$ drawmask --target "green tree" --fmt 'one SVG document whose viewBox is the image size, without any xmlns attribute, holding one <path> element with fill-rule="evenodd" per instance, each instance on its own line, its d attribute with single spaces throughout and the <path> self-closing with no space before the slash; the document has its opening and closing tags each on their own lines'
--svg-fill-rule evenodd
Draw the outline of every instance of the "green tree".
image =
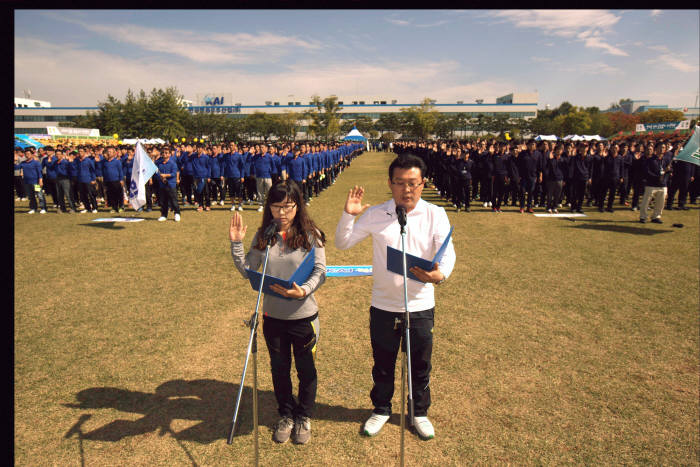
<svg viewBox="0 0 700 467">
<path fill-rule="evenodd" d="M 659 123 L 679 121 L 685 120 L 684 112 L 667 109 L 651 109 L 647 111 L 638 113 L 637 114 L 640 123 L 648 124 L 649 123 Z"/>
<path fill-rule="evenodd" d="M 322 100 L 318 95 L 313 95 L 311 102 L 314 108 L 306 113 L 307 120 L 310 120 L 309 127 L 310 133 L 317 137 L 319 136 L 327 142 L 336 138 L 340 132 L 341 116 L 339 111 L 343 109 L 338 103 L 338 98 L 334 95 L 327 97 Z"/>
<path fill-rule="evenodd" d="M 455 117 L 440 114 L 437 118 L 435 123 L 434 132 L 437 137 L 443 139 L 449 139 L 453 137 L 453 132 L 457 129 L 458 125 Z"/>
<path fill-rule="evenodd" d="M 439 112 L 437 112 L 431 102 L 432 99 L 425 97 L 420 106 L 415 106 L 400 109 L 400 113 L 403 124 L 403 131 L 407 136 L 422 139 L 426 139 L 434 132 Z"/>
<path fill-rule="evenodd" d="M 248 128 L 248 132 L 252 135 L 262 137 L 266 142 L 274 133 L 275 135 L 276 125 L 275 120 L 272 115 L 257 111 L 246 118 L 246 124 Z"/>
<path fill-rule="evenodd" d="M 566 114 L 561 114 L 554 118 L 554 134 L 561 137 L 571 134 L 590 134 L 590 129 L 592 121 L 591 115 L 584 111 L 576 110 L 572 110 Z"/>
</svg>

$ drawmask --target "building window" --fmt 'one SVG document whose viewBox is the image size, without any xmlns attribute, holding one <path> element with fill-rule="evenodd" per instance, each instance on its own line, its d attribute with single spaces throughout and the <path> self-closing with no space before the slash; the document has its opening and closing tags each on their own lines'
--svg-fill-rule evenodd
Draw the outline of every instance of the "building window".
<svg viewBox="0 0 700 467">
<path fill-rule="evenodd" d="M 360 106 L 361 105 L 365 105 L 365 101 L 359 101 Z"/>
<path fill-rule="evenodd" d="M 295 104 L 292 102 L 288 102 L 288 106 L 292 106 Z"/>
<path fill-rule="evenodd" d="M 380 101 L 381 106 L 382 105 L 386 105 L 387 102 L 385 101 Z"/>
</svg>

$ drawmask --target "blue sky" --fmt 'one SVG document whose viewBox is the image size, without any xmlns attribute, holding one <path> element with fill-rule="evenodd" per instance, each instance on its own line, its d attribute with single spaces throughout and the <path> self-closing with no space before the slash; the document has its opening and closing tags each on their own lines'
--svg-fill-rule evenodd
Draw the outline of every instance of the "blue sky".
<svg viewBox="0 0 700 467">
<path fill-rule="evenodd" d="M 33 98 L 51 101 L 54 106 L 93 106 L 111 94 L 121 99 L 129 88 L 136 90 L 176 86 L 188 100 L 205 93 L 231 93 L 235 102 L 252 105 L 269 100 L 309 102 L 311 95 L 395 99 L 402 103 L 419 103 L 425 96 L 444 103 L 484 101 L 493 103 L 496 97 L 514 92 L 539 92 L 539 108 L 558 106 L 564 100 L 576 105 L 606 107 L 622 98 L 647 99 L 652 103 L 680 107 L 694 105 L 700 79 L 698 52 L 700 45 L 700 10 L 222 10 L 15 10 L 15 96 L 22 97 L 22 89 L 31 89 Z"/>
</svg>

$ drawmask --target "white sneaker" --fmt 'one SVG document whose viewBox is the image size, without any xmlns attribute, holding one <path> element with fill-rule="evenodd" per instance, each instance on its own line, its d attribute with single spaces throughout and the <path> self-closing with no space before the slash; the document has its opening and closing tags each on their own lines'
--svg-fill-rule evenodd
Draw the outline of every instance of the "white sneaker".
<svg viewBox="0 0 700 467">
<path fill-rule="evenodd" d="M 363 427 L 363 434 L 367 436 L 374 436 L 379 433 L 379 432 L 386 422 L 389 420 L 390 416 L 386 415 L 382 415 L 373 413 L 365 423 Z"/>
<path fill-rule="evenodd" d="M 435 435 L 433 426 L 426 416 L 422 417 L 414 417 L 414 427 L 419 436 L 424 440 L 433 439 Z"/>
<path fill-rule="evenodd" d="M 83 213 L 87 213 L 87 210 L 84 209 L 80 211 L 81 215 Z"/>
<path fill-rule="evenodd" d="M 99 210 L 96 209 L 92 210 L 92 213 L 98 213 L 98 211 Z"/>
<path fill-rule="evenodd" d="M 488 207 L 488 203 L 486 202 L 484 202 L 483 205 L 484 208 Z"/>
<path fill-rule="evenodd" d="M 488 202 L 488 207 L 492 207 L 492 203 L 490 202 Z"/>
<path fill-rule="evenodd" d="M 166 221 L 166 217 L 161 216 L 161 217 L 158 218 L 158 221 L 161 222 Z"/>
<path fill-rule="evenodd" d="M 224 205 L 224 201 L 222 199 L 219 203 L 220 206 L 223 206 Z"/>
<path fill-rule="evenodd" d="M 42 209 L 41 209 L 39 213 L 42 214 L 46 214 L 46 210 Z"/>
<path fill-rule="evenodd" d="M 259 212 L 263 212 L 263 206 L 260 206 L 257 211 Z"/>
<path fill-rule="evenodd" d="M 243 209 L 241 205 L 238 206 L 238 211 L 243 211 Z"/>
<path fill-rule="evenodd" d="M 175 214 L 174 218 L 175 222 L 180 222 L 180 214 Z"/>
<path fill-rule="evenodd" d="M 235 211 L 236 209 L 235 205 L 232 205 L 231 209 L 230 207 L 230 211 Z"/>
<path fill-rule="evenodd" d="M 35 210 L 30 210 L 26 213 L 29 214 L 34 214 L 35 212 Z"/>
</svg>

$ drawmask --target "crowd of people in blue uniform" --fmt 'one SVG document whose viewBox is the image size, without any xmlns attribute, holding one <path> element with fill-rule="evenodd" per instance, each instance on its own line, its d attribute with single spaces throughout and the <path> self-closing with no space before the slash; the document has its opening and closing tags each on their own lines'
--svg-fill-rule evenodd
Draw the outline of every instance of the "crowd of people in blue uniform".
<svg viewBox="0 0 700 467">
<path fill-rule="evenodd" d="M 683 146 L 684 140 L 655 140 L 555 142 L 531 140 L 503 142 L 479 139 L 475 141 L 399 141 L 393 144 L 396 153 L 414 153 L 423 159 L 428 168 L 427 174 L 442 198 L 453 204 L 457 211 L 470 212 L 473 200 L 497 214 L 508 204 L 518 208 L 520 213 L 533 213 L 538 207 L 549 213 L 557 213 L 564 205 L 573 213 L 583 213 L 584 204 L 601 212 L 614 212 L 615 206 L 640 211 L 640 222 L 646 222 L 646 211 L 652 200 L 654 205 L 653 223 L 661 223 L 661 208 L 674 209 L 674 200 L 678 197 L 676 209 L 688 210 L 687 203 L 695 204 L 700 190 L 700 169 L 697 165 L 673 158 Z"/>
<path fill-rule="evenodd" d="M 257 205 L 260 212 L 270 186 L 279 179 L 288 178 L 300 184 L 306 204 L 333 183 L 339 175 L 363 149 L 363 144 L 347 143 L 294 142 L 278 144 L 232 143 L 159 145 L 146 147 L 148 154 L 160 169 L 146 185 L 146 205 L 138 210 L 152 211 L 154 204 L 158 204 L 163 218 L 167 216 L 168 206 L 176 213 L 176 221 L 180 216 L 179 205 L 195 207 L 197 211 L 210 211 L 213 204 L 223 206 L 228 195 L 231 210 L 242 211 L 244 205 Z M 79 146 L 75 148 L 59 145 L 55 147 L 47 146 L 37 150 L 16 148 L 14 156 L 15 200 L 29 200 L 29 214 L 47 212 L 46 194 L 50 196 L 57 213 L 67 212 L 96 213 L 101 203 L 112 212 L 123 212 L 127 204 L 135 153 L 134 146 Z"/>
</svg>

